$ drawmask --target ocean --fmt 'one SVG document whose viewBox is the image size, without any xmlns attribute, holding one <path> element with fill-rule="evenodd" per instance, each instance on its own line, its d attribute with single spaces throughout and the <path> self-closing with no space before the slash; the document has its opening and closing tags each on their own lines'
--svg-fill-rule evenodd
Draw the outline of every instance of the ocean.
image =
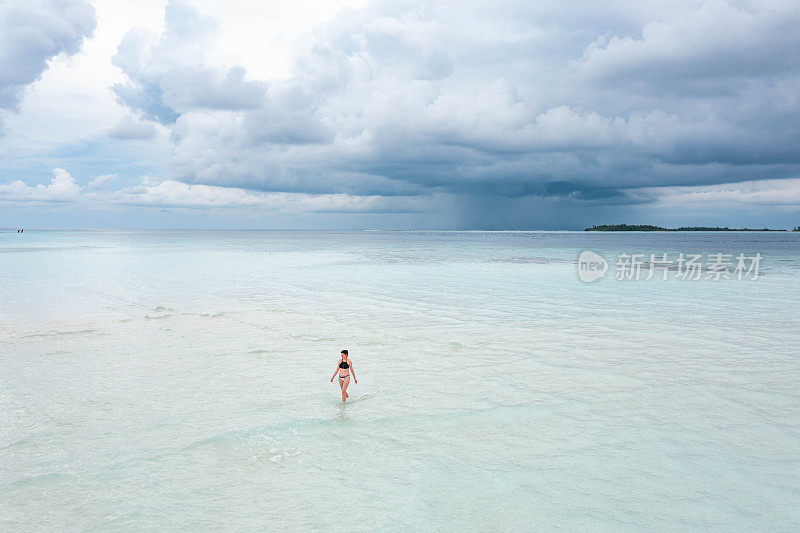
<svg viewBox="0 0 800 533">
<path fill-rule="evenodd" d="M 800 518 L 800 234 L 748 232 L 668 233 L 338 231 L 4 231 L 0 238 L 0 529 L 9 531 L 96 530 L 492 531 L 798 530 Z M 350 383 L 350 401 L 342 404 L 338 384 L 330 383 L 341 349 L 349 349 L 358 383 Z M 609 263 L 604 278 L 582 282 L 577 260 L 582 251 L 592 251 Z M 681 278 L 680 253 L 726 264 L 719 279 L 707 268 Z M 670 265 L 651 276 L 651 252 Z M 624 268 L 636 253 L 643 258 L 642 271 Z M 750 272 L 735 271 L 739 254 L 750 260 Z"/>
</svg>

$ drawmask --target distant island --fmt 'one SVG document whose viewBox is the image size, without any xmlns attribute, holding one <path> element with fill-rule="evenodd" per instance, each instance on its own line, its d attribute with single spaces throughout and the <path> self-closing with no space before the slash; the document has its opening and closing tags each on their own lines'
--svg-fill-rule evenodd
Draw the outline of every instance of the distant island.
<svg viewBox="0 0 800 533">
<path fill-rule="evenodd" d="M 778 231 L 785 232 L 785 229 L 774 229 L 766 228 L 758 229 L 744 228 L 734 229 L 726 227 L 706 227 L 702 226 L 696 227 L 690 227 L 668 228 L 652 225 L 639 225 L 615 224 L 613 225 L 594 225 L 590 228 L 585 228 L 585 231 Z M 798 228 L 792 231 L 800 231 L 800 225 Z"/>
</svg>

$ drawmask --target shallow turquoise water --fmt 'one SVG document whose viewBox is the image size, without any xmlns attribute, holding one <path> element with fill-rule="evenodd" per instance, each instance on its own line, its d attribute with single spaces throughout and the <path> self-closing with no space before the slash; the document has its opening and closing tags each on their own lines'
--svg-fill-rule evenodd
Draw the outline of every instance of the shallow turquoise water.
<svg viewBox="0 0 800 533">
<path fill-rule="evenodd" d="M 764 233 L 596 234 L 575 233 L 25 231 L 0 233 L 0 410 L 0 523 L 5 530 L 149 529 L 518 530 L 790 530 L 800 528 L 800 359 L 800 235 Z M 579 281 L 575 259 L 588 248 L 612 261 L 617 253 L 762 253 L 760 276 L 756 281 Z M 351 385 L 352 402 L 342 406 L 337 386 L 329 382 L 341 348 L 349 348 L 360 383 Z"/>
</svg>

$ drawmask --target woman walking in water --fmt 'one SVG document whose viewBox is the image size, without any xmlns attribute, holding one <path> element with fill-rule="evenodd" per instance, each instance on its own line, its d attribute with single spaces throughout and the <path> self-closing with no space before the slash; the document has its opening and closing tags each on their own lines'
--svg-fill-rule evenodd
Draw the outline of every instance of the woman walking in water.
<svg viewBox="0 0 800 533">
<path fill-rule="evenodd" d="M 350 375 L 352 374 L 355 384 L 357 381 L 353 367 L 352 360 L 349 359 L 348 354 L 348 350 L 341 350 L 341 357 L 333 375 L 330 381 L 333 382 L 337 372 L 339 375 L 339 383 L 342 395 L 342 402 L 345 402 L 347 397 L 349 396 L 346 391 L 350 381 Z"/>
</svg>

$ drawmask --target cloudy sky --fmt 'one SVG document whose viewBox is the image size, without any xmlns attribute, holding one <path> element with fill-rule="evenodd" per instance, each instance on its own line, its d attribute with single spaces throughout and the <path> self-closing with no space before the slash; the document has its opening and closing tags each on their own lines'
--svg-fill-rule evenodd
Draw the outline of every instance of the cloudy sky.
<svg viewBox="0 0 800 533">
<path fill-rule="evenodd" d="M 0 0 L 0 227 L 101 227 L 575 229 L 602 223 L 795 227 L 800 219 L 800 0 L 648 2 L 621 0 L 575 2 L 522 0 L 485 2 L 325 0 L 137 0 Z"/>
</svg>

